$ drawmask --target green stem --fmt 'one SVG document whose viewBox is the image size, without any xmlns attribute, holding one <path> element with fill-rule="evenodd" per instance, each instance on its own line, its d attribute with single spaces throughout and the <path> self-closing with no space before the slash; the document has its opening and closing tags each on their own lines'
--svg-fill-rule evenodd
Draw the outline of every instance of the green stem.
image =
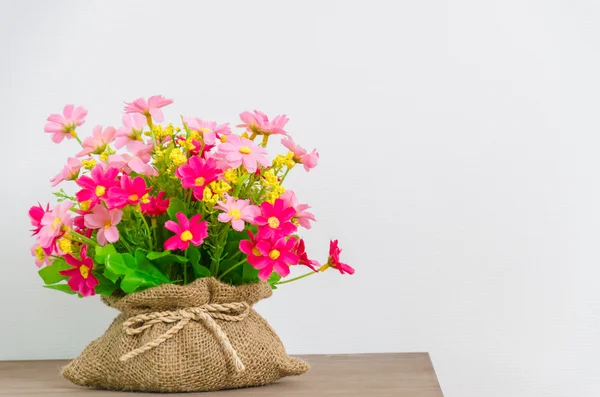
<svg viewBox="0 0 600 397">
<path fill-rule="evenodd" d="M 80 234 L 72 230 L 71 230 L 67 233 L 69 234 L 74 237 L 75 237 L 82 242 L 89 244 L 93 246 L 97 246 L 100 245 L 96 242 L 83 235 Z"/>
<path fill-rule="evenodd" d="M 309 276 L 315 274 L 319 272 L 310 272 L 303 275 L 287 280 L 276 283 L 276 285 L 284 284 L 292 282 Z"/>
<path fill-rule="evenodd" d="M 146 117 L 147 123 L 151 133 L 153 145 L 155 148 L 157 145 L 156 138 L 152 127 L 153 127 L 152 119 L 151 115 L 147 114 Z"/>
<path fill-rule="evenodd" d="M 229 268 L 222 274 L 218 277 L 218 280 L 220 280 L 227 274 L 247 261 L 247 259 L 245 258 L 239 262 L 235 264 Z"/>
<path fill-rule="evenodd" d="M 82 147 L 83 147 L 83 145 L 81 139 L 76 135 L 74 136 L 75 138 Z"/>
<path fill-rule="evenodd" d="M 145 217 L 140 211 L 134 210 L 139 216 L 140 218 L 143 222 L 145 226 L 147 232 L 148 248 L 148 249 L 152 249 L 153 248 L 152 239 L 152 234 L 149 226 L 145 218 Z"/>
<path fill-rule="evenodd" d="M 183 285 L 187 285 L 187 262 L 186 262 L 182 265 L 184 266 L 183 273 Z M 188 250 L 187 247 L 184 254 L 184 255 L 187 259 Z M 189 249 L 189 246 L 188 247 Z"/>
<path fill-rule="evenodd" d="M 129 252 L 129 253 L 133 254 L 133 251 L 130 245 L 126 242 L 125 238 L 121 236 L 121 238 L 119 240 L 126 248 Z"/>
<path fill-rule="evenodd" d="M 291 168 L 288 167 L 286 171 L 282 177 L 279 183 L 281 185 L 282 185 L 284 181 L 291 169 Z"/>
</svg>

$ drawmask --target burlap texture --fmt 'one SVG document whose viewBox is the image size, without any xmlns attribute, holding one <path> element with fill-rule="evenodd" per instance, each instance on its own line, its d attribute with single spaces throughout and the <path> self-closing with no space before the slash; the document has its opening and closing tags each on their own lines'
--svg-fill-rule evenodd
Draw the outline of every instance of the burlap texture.
<svg viewBox="0 0 600 397">
<path fill-rule="evenodd" d="M 102 298 L 106 304 L 121 311 L 104 335 L 88 345 L 81 354 L 63 369 L 62 375 L 73 383 L 83 386 L 117 390 L 168 392 L 206 391 L 263 385 L 271 383 L 285 376 L 304 374 L 309 368 L 308 364 L 299 359 L 287 355 L 281 341 L 266 321 L 251 308 L 247 317 L 238 323 L 215 319 L 227 336 L 246 368 L 238 374 L 232 366 L 215 336 L 202 322 L 193 321 L 171 338 L 160 345 L 125 362 L 119 361 L 120 357 L 165 333 L 173 324 L 159 323 L 137 335 L 127 335 L 123 329 L 123 323 L 129 318 L 137 314 L 202 306 L 209 303 L 245 302 L 251 305 L 273 294 L 267 282 L 234 287 L 220 282 L 212 278 L 202 278 L 186 286 L 163 285 L 119 298 Z"/>
</svg>

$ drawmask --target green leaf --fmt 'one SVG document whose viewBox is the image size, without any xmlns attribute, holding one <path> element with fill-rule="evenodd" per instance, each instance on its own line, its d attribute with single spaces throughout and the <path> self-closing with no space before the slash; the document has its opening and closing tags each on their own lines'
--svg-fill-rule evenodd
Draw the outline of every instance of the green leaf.
<svg viewBox="0 0 600 397">
<path fill-rule="evenodd" d="M 123 255 L 118 253 L 112 253 L 107 256 L 105 265 L 107 270 L 111 272 L 116 275 L 124 275 L 130 272 L 130 269 L 125 260 Z"/>
<path fill-rule="evenodd" d="M 71 290 L 70 286 L 67 284 L 55 284 L 51 285 L 46 285 L 43 287 L 56 290 L 64 292 L 72 295 L 76 294 L 76 292 Z"/>
<path fill-rule="evenodd" d="M 106 296 L 110 296 L 117 288 L 117 286 L 113 281 L 101 274 L 95 274 L 95 277 L 98 279 L 99 283 L 96 287 L 95 289 L 96 293 Z M 117 278 L 118 280 L 118 275 Z"/>
<path fill-rule="evenodd" d="M 243 267 L 242 276 L 242 281 L 245 283 L 253 282 L 257 280 L 258 280 L 258 276 L 259 270 L 250 265 L 250 264 L 246 262 L 241 266 Z"/>
<path fill-rule="evenodd" d="M 273 272 L 269 278 L 268 281 L 269 284 L 273 290 L 277 289 L 276 283 L 280 281 L 282 277 L 277 273 L 275 272 Z"/>
<path fill-rule="evenodd" d="M 41 268 L 38 272 L 45 284 L 55 284 L 63 280 L 65 280 L 69 277 L 59 274 L 59 271 L 64 270 L 72 269 L 75 268 L 67 264 L 63 258 L 57 258 L 51 265 Z"/>
<path fill-rule="evenodd" d="M 170 250 L 167 250 L 162 252 L 151 251 L 147 253 L 146 258 L 150 260 L 155 260 L 172 254 Z"/>
<path fill-rule="evenodd" d="M 95 250 L 94 261 L 99 264 L 105 264 L 106 262 L 106 258 L 109 254 L 113 254 L 117 253 L 116 249 L 115 248 L 112 244 L 109 244 L 103 247 L 101 246 L 95 247 Z"/>
<path fill-rule="evenodd" d="M 210 277 L 211 273 L 207 267 L 200 265 L 201 254 L 198 248 L 191 245 L 186 251 L 187 257 L 192 266 L 193 271 L 195 278 Z"/>
<path fill-rule="evenodd" d="M 176 197 L 170 199 L 170 203 L 167 212 L 171 220 L 177 222 L 176 213 L 181 212 L 185 213 L 186 206 L 185 205 L 182 200 Z"/>
</svg>

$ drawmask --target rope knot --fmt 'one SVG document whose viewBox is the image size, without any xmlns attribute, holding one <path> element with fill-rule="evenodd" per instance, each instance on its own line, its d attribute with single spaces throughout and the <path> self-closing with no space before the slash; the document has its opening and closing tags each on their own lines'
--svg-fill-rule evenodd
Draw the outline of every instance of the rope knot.
<svg viewBox="0 0 600 397">
<path fill-rule="evenodd" d="M 227 336 L 214 319 L 235 322 L 244 320 L 249 314 L 250 306 L 244 302 L 222 304 L 214 303 L 196 307 L 185 308 L 172 311 L 155 312 L 140 314 L 127 319 L 123 325 L 124 332 L 129 336 L 139 334 L 159 323 L 169 324 L 176 323 L 167 331 L 152 341 L 121 356 L 120 361 L 126 361 L 158 346 L 175 335 L 191 321 L 201 322 L 212 331 L 238 373 L 244 371 L 245 367 Z"/>
</svg>

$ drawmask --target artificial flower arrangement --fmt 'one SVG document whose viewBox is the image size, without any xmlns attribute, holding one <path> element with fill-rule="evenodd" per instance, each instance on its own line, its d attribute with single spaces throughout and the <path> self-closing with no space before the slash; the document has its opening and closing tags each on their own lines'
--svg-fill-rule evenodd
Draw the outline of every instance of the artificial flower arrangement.
<svg viewBox="0 0 600 397">
<path fill-rule="evenodd" d="M 55 193 L 58 205 L 34 206 L 28 211 L 37 241 L 31 250 L 45 287 L 84 297 L 101 294 L 105 303 L 122 311 L 105 335 L 93 343 L 63 371 L 63 375 L 77 384 L 115 389 L 157 391 L 199 391 L 266 384 L 287 375 L 304 373 L 308 368 L 305 362 L 286 355 L 280 340 L 251 306 L 258 300 L 268 297 L 277 286 L 331 269 L 353 275 L 354 269 L 341 261 L 337 240 L 331 241 L 328 259 L 322 264 L 309 258 L 297 229 L 310 228 L 315 219 L 307 204 L 301 204 L 293 191 L 282 187 L 289 172 L 301 165 L 307 172 L 316 166 L 320 155 L 314 149 L 311 153 L 296 144 L 285 129 L 288 118 L 282 114 L 270 120 L 262 111 L 241 112 L 240 134 L 233 133 L 228 124 L 182 117 L 182 126 L 164 125 L 161 108 L 174 102 L 159 95 L 126 103 L 121 128 L 94 126 L 91 136 L 81 139 L 78 134 L 88 112 L 85 108 L 66 105 L 62 114 L 49 115 L 45 130 L 56 144 L 70 139 L 78 142 L 80 149 L 51 181 L 53 186 L 72 180 L 77 186 L 72 194 L 62 189 Z M 269 161 L 266 148 L 273 136 L 281 136 L 281 144 L 290 151 Z M 307 273 L 289 280 L 290 266 L 305 266 Z M 178 379 L 192 368 L 199 370 L 192 379 Z M 268 353 L 260 363 L 252 359 L 267 349 Z M 163 344 L 185 327 L 185 335 Z M 107 372 L 99 375 L 98 362 L 103 362 Z M 155 362 L 151 367 L 137 355 Z M 156 365 L 156 361 L 168 364 L 164 369 Z"/>
</svg>

